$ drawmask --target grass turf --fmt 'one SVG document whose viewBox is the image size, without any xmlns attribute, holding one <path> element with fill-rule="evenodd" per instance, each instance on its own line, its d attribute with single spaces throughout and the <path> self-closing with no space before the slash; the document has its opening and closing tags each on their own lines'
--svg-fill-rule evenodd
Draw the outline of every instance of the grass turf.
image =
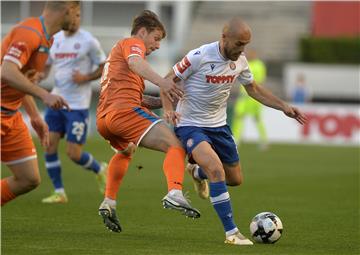
<svg viewBox="0 0 360 255">
<path fill-rule="evenodd" d="M 237 247 L 223 244 L 224 238 L 222 226 L 209 202 L 198 198 L 194 192 L 189 175 L 185 176 L 184 191 L 189 190 L 192 202 L 203 214 L 199 220 L 188 219 L 176 212 L 163 209 L 160 202 L 166 191 L 166 183 L 162 171 L 163 154 L 143 149 L 138 150 L 120 189 L 118 200 L 118 215 L 123 228 L 123 233 L 111 233 L 105 229 L 96 211 L 103 197 L 98 192 L 93 174 L 85 171 L 73 163 L 61 152 L 64 183 L 70 203 L 63 205 L 45 205 L 40 202 L 42 198 L 50 194 L 52 187 L 45 170 L 41 149 L 39 149 L 41 174 L 43 181 L 39 188 L 11 202 L 2 208 L 1 249 L 3 254 L 156 254 L 274 254 L 359 254 L 359 148 L 288 145 L 272 145 L 267 152 L 258 151 L 254 144 L 245 144 L 239 149 L 246 182 L 240 187 L 230 187 L 234 217 L 243 234 L 249 236 L 249 222 L 254 215 L 263 211 L 272 211 L 280 217 L 284 225 L 283 237 L 274 245 L 257 244 L 251 247 Z M 84 148 L 101 160 L 108 161 L 112 154 L 107 143 L 98 138 L 92 138 Z M 3 165 L 2 175 L 7 176 L 9 172 Z M 137 165 L 143 165 L 142 171 L 137 169 Z"/>
</svg>

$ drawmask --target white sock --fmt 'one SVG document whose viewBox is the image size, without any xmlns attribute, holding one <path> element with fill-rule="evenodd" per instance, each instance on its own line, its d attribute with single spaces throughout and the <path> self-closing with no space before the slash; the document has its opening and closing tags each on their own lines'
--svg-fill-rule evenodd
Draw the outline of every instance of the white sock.
<svg viewBox="0 0 360 255">
<path fill-rule="evenodd" d="M 182 191 L 183 190 L 175 189 L 171 189 L 168 193 L 169 195 L 174 196 L 183 196 Z"/>
<path fill-rule="evenodd" d="M 65 192 L 64 188 L 56 188 L 55 191 L 55 193 L 58 193 L 65 194 Z"/>
<path fill-rule="evenodd" d="M 197 180 L 201 181 L 201 178 L 199 176 L 199 171 L 198 173 L 199 166 L 197 165 L 196 164 L 194 172 L 194 176 Z"/>
<path fill-rule="evenodd" d="M 110 207 L 115 208 L 116 206 L 116 200 L 114 200 L 110 198 L 108 198 L 106 197 L 103 202 L 103 203 L 107 203 Z"/>
</svg>

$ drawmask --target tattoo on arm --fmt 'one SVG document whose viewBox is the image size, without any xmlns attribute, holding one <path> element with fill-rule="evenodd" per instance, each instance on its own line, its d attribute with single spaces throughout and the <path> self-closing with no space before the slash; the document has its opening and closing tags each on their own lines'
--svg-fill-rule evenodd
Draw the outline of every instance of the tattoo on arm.
<svg viewBox="0 0 360 255">
<path fill-rule="evenodd" d="M 158 109 L 162 107 L 161 97 L 156 97 L 147 95 L 143 95 L 143 97 L 141 105 L 147 108 L 152 109 Z"/>
</svg>

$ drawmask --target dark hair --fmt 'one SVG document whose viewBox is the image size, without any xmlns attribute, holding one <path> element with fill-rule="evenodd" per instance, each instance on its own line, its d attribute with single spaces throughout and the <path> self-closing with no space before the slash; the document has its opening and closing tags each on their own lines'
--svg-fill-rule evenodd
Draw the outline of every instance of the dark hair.
<svg viewBox="0 0 360 255">
<path fill-rule="evenodd" d="M 153 12 L 149 10 L 144 10 L 142 13 L 134 18 L 132 26 L 131 35 L 134 35 L 144 26 L 149 33 L 157 29 L 163 32 L 163 39 L 166 35 L 166 31 L 164 26 L 159 19 L 157 15 Z"/>
<path fill-rule="evenodd" d="M 47 1 L 45 5 L 45 8 L 51 10 L 55 11 L 64 9 L 65 8 L 67 4 L 71 4 L 76 6 L 80 6 L 80 1 Z"/>
</svg>

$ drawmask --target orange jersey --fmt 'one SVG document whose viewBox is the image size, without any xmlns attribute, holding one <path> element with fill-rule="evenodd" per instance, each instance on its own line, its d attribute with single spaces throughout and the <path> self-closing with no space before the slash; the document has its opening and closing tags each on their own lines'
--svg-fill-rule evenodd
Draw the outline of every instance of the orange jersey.
<svg viewBox="0 0 360 255">
<path fill-rule="evenodd" d="M 34 69 L 39 72 L 43 71 L 48 57 L 48 53 L 52 43 L 52 40 L 46 32 L 43 22 L 43 17 L 35 17 L 33 18 L 29 18 L 20 23 L 9 32 L 2 41 L 1 52 L 1 65 L 4 60 L 13 62 L 18 65 L 22 73 L 24 73 L 30 69 Z M 7 85 L 2 79 L 1 81 L 1 106 L 11 110 L 16 110 L 21 106 L 23 98 L 25 95 L 24 93 Z"/>
<path fill-rule="evenodd" d="M 136 55 L 145 58 L 146 49 L 142 40 L 135 38 L 127 38 L 118 42 L 112 49 L 104 67 L 104 69 L 101 80 L 101 91 L 97 111 L 97 117 L 100 118 L 112 110 L 136 107 L 140 106 L 141 104 L 144 88 L 144 80 L 138 75 L 131 71 L 128 65 L 128 58 Z"/>
</svg>

